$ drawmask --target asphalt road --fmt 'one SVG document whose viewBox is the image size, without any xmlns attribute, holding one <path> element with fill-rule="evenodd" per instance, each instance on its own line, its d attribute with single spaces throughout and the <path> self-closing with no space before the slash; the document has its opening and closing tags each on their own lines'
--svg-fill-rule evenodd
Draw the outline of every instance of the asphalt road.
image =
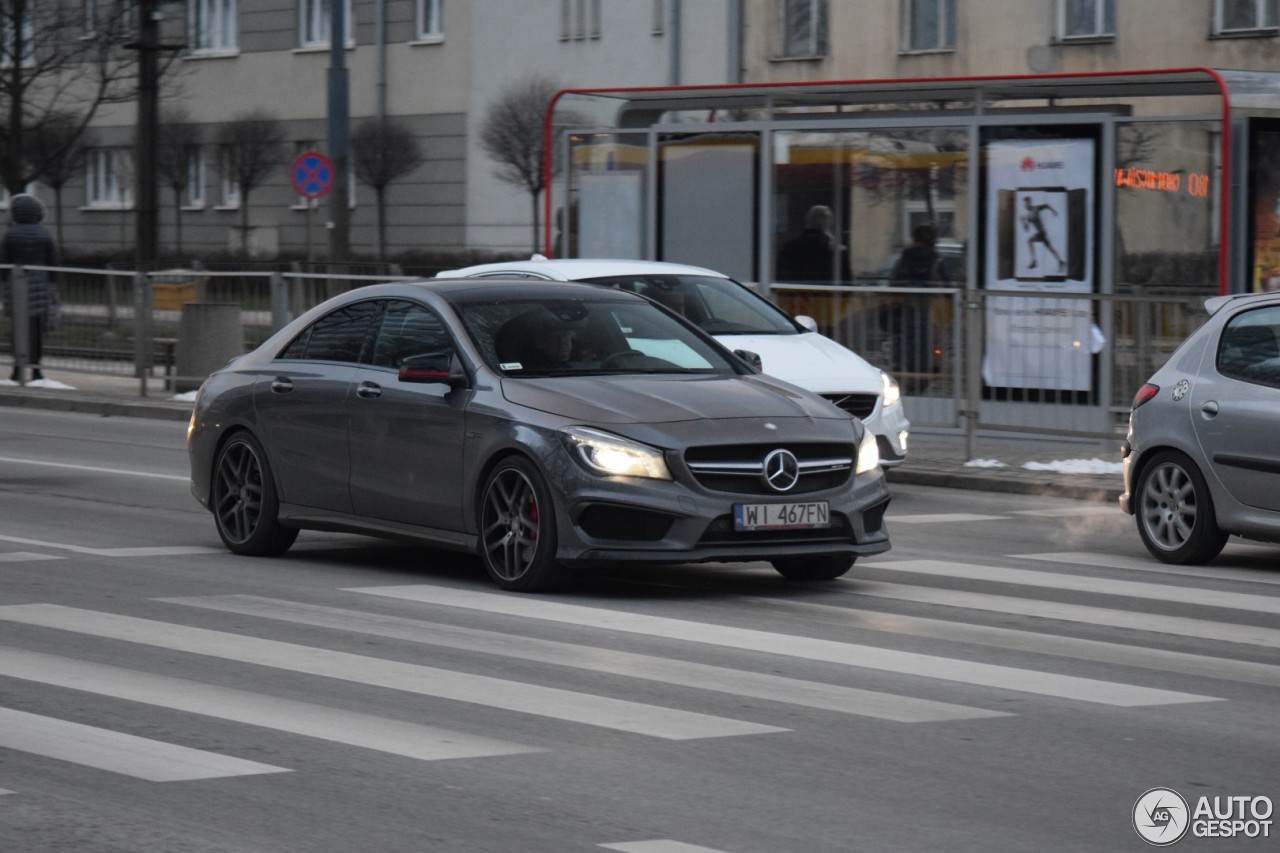
<svg viewBox="0 0 1280 853">
<path fill-rule="evenodd" d="M 211 519 L 188 494 L 183 423 L 8 409 L 0 420 L 0 850 L 152 853 L 416 851 L 703 853 L 820 853 L 824 851 L 1083 851 L 1148 849 L 1133 827 L 1133 804 L 1148 789 L 1167 786 L 1185 797 L 1280 796 L 1280 748 L 1275 737 L 1280 678 L 1280 548 L 1233 543 L 1214 567 L 1166 568 L 1147 559 L 1130 520 L 1110 505 L 897 485 L 889 518 L 895 549 L 829 584 L 789 584 L 764 564 L 614 569 L 593 574 L 554 596 L 500 594 L 471 557 L 354 537 L 305 533 L 284 559 L 236 558 L 221 549 Z M 1275 850 L 1275 830 L 1268 839 L 1184 837 L 1178 850 Z"/>
</svg>

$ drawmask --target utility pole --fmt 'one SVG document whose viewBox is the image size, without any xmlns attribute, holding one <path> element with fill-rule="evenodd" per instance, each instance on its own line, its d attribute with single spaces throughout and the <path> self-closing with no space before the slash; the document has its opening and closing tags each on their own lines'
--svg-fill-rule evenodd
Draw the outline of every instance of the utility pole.
<svg viewBox="0 0 1280 853">
<path fill-rule="evenodd" d="M 330 54 L 331 62 L 328 74 L 328 154 L 334 165 L 333 187 L 330 196 L 329 247 L 330 263 L 345 261 L 350 256 L 348 179 L 349 171 L 349 91 L 348 74 L 345 65 L 346 0 L 330 0 Z"/>
<path fill-rule="evenodd" d="M 160 13 L 157 0 L 139 0 L 138 39 L 131 47 L 139 52 L 139 80 L 137 126 L 135 153 L 135 221 L 136 259 L 139 267 L 144 268 L 156 259 L 158 240 L 158 207 L 157 184 L 155 169 L 158 129 L 158 53 L 162 49 L 159 40 Z"/>
</svg>

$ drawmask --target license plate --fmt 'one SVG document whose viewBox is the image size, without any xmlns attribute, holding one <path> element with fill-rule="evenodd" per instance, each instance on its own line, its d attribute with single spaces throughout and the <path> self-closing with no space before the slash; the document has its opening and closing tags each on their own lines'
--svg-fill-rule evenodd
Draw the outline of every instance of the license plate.
<svg viewBox="0 0 1280 853">
<path fill-rule="evenodd" d="M 828 504 L 824 502 L 815 502 L 754 504 L 734 504 L 734 519 L 735 529 L 739 531 L 796 529 L 810 529 L 830 526 Z"/>
</svg>

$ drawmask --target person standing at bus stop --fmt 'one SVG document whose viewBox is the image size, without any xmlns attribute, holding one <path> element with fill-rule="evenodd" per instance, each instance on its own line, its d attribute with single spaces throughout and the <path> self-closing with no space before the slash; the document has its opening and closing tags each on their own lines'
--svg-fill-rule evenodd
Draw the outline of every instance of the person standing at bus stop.
<svg viewBox="0 0 1280 853">
<path fill-rule="evenodd" d="M 32 369 L 32 381 L 43 380 L 41 364 L 44 334 L 52 328 L 58 303 L 53 273 L 32 267 L 51 267 L 57 265 L 57 254 L 54 241 L 41 222 L 44 215 L 44 206 L 34 195 L 18 194 L 11 199 L 9 207 L 11 223 L 0 241 L 0 264 L 23 265 L 27 287 L 28 356 Z M 5 313 L 16 323 L 22 320 L 13 316 L 13 299 L 11 270 L 0 270 L 0 280 L 4 281 L 3 296 Z M 16 358 L 10 380 L 21 383 L 23 379 Z"/>
</svg>

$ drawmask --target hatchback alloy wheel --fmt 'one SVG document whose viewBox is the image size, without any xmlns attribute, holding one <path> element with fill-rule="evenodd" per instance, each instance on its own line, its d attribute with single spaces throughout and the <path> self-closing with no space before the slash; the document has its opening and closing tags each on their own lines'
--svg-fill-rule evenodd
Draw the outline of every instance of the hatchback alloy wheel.
<svg viewBox="0 0 1280 853">
<path fill-rule="evenodd" d="M 1137 520 L 1140 534 L 1150 553 L 1164 562 L 1180 564 L 1204 562 L 1216 556 L 1224 546 L 1228 536 L 1217 527 L 1207 484 L 1197 468 L 1184 454 L 1166 451 L 1157 455 L 1143 471 L 1138 490 Z"/>
</svg>

